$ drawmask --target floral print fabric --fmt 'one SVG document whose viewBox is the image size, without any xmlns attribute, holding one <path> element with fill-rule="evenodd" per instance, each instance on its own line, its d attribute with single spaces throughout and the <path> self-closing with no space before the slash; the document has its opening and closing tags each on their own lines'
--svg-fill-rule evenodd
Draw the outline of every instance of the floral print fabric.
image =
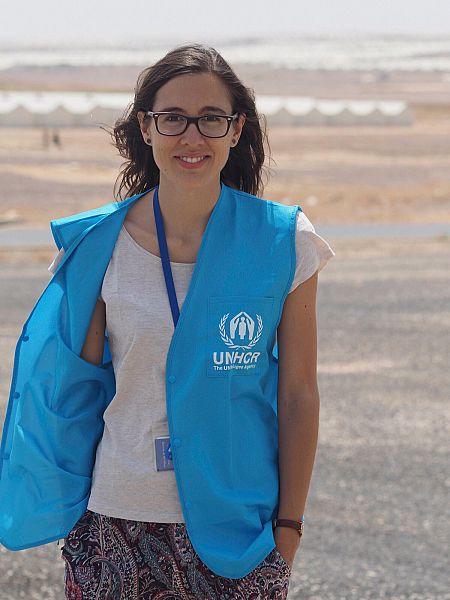
<svg viewBox="0 0 450 600">
<path fill-rule="evenodd" d="M 111 517 L 87 510 L 65 538 L 61 553 L 65 563 L 65 598 L 71 600 L 189 600 L 193 599 L 210 600 L 283 600 L 287 597 L 291 568 L 276 547 L 269 554 L 258 566 L 243 578 L 235 579 L 218 576 L 203 563 L 195 551 L 188 537 L 185 523 L 164 523 L 135 521 Z"/>
</svg>

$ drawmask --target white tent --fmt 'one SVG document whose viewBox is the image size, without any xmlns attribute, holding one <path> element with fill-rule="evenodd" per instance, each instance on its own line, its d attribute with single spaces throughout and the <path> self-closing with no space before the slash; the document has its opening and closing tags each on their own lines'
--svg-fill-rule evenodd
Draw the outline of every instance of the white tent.
<svg viewBox="0 0 450 600">
<path fill-rule="evenodd" d="M 260 96 L 257 101 L 258 110 L 266 114 L 272 125 L 282 124 L 308 126 L 326 126 L 385 125 L 410 125 L 413 119 L 407 103 L 400 101 L 373 101 L 335 100 L 320 100 L 304 97 L 298 97 Z"/>
<path fill-rule="evenodd" d="M 40 92 L 0 91 L 0 126 L 9 127 L 81 127 L 105 124 L 113 125 L 116 119 L 120 117 L 133 98 L 127 94 L 119 93 L 67 92 Z M 318 100 L 307 97 L 285 96 L 261 96 L 256 97 L 257 111 L 266 115 L 269 125 L 302 126 L 345 126 L 368 125 L 410 125 L 413 119 L 407 103 L 400 101 Z"/>
</svg>

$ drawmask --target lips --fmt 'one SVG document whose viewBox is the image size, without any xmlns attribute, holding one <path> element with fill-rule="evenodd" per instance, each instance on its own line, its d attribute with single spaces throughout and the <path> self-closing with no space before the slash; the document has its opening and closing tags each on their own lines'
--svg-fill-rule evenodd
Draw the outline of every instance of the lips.
<svg viewBox="0 0 450 600">
<path fill-rule="evenodd" d="M 209 156 L 204 154 L 200 154 L 192 155 L 186 154 L 184 155 L 176 155 L 176 158 L 197 158 L 206 157 Z"/>
<path fill-rule="evenodd" d="M 198 168 L 205 164 L 210 156 L 206 155 L 195 155 L 197 156 L 181 155 L 184 157 L 179 156 L 175 156 L 181 166 L 188 169 Z M 203 157 L 203 160 L 197 160 L 192 162 L 190 161 L 184 160 L 184 158 L 200 158 Z"/>
</svg>

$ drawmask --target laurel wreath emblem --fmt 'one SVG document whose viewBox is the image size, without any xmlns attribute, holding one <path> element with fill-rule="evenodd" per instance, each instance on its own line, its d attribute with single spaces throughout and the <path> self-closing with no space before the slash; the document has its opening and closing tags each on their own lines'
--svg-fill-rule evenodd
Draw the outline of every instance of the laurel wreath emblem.
<svg viewBox="0 0 450 600">
<path fill-rule="evenodd" d="M 238 345 L 233 342 L 227 335 L 225 331 L 225 325 L 230 313 L 226 313 L 222 318 L 219 325 L 219 329 L 221 337 L 225 344 L 230 348 L 237 348 L 250 349 L 254 347 L 259 340 L 261 336 L 263 328 L 262 319 L 260 315 L 256 315 L 258 323 L 258 329 L 256 334 L 249 344 L 250 345 Z"/>
</svg>

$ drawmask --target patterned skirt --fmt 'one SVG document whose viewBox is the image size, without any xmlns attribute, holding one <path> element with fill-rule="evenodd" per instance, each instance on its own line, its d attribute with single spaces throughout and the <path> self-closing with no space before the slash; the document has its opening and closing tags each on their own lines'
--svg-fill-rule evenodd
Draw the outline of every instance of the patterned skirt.
<svg viewBox="0 0 450 600">
<path fill-rule="evenodd" d="M 283 600 L 287 597 L 291 568 L 276 547 L 269 554 L 257 567 L 244 577 L 235 579 L 218 576 L 203 563 L 192 546 L 184 523 L 168 523 L 144 522 L 111 517 L 87 510 L 77 522 L 64 540 L 61 553 L 65 563 L 65 598 L 71 600 L 189 600 L 193 599 L 210 600 Z"/>
</svg>

